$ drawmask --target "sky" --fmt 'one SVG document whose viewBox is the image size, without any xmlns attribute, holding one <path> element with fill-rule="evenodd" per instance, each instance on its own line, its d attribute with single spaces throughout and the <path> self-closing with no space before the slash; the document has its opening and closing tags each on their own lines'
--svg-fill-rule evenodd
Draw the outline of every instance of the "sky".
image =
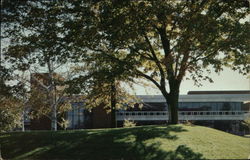
<svg viewBox="0 0 250 160">
<path fill-rule="evenodd" d="M 247 76 L 244 76 L 236 71 L 232 71 L 231 69 L 227 68 L 226 68 L 218 75 L 217 73 L 213 72 L 212 72 L 210 76 L 213 80 L 215 82 L 211 83 L 207 81 L 203 81 L 200 83 L 204 84 L 200 87 L 195 86 L 193 81 L 191 80 L 185 80 L 181 83 L 180 90 L 180 94 L 187 94 L 188 91 L 196 91 L 223 90 L 250 90 L 250 79 L 247 79 Z M 157 89 L 149 88 L 148 86 L 146 90 L 145 91 L 145 87 L 140 86 L 136 86 L 135 89 L 137 91 L 135 91 L 137 95 L 161 95 L 160 91 Z"/>
</svg>

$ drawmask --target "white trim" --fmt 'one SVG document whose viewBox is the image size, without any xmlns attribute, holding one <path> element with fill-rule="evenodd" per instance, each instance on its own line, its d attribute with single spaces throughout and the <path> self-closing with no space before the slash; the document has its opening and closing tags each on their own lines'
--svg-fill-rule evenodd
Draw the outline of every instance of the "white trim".
<svg viewBox="0 0 250 160">
<path fill-rule="evenodd" d="M 179 120 L 243 120 L 247 117 L 250 116 L 250 112 L 242 111 L 179 111 Z M 115 120 L 120 121 L 122 121 L 126 119 L 136 121 L 164 121 L 168 120 L 168 112 L 166 111 L 118 111 L 116 114 L 117 119 Z"/>
<path fill-rule="evenodd" d="M 250 101 L 250 94 L 203 94 L 201 95 L 180 95 L 179 98 L 179 102 L 243 102 Z M 165 103 L 166 102 L 165 98 L 161 95 L 138 95 L 137 97 L 141 99 L 144 102 L 161 102 Z"/>
</svg>

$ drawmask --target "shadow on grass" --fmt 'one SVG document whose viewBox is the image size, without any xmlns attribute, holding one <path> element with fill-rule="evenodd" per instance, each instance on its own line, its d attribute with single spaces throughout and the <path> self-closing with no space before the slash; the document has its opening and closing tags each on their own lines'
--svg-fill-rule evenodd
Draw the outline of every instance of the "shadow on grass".
<svg viewBox="0 0 250 160">
<path fill-rule="evenodd" d="M 173 142 L 179 138 L 174 133 L 187 131 L 180 126 L 147 126 L 145 127 L 128 128 L 109 130 L 73 131 L 63 131 L 54 133 L 52 132 L 36 132 L 15 134 L 7 138 L 3 138 L 2 154 L 4 158 L 11 159 L 9 158 L 24 159 L 92 159 L 96 160 L 101 159 L 103 160 L 108 159 L 116 160 L 120 159 L 127 160 L 148 160 L 155 159 L 159 160 L 164 159 L 201 159 L 202 155 L 198 153 L 194 153 L 191 149 L 184 145 L 179 145 L 175 151 L 166 151 L 161 148 L 161 142 L 154 139 L 156 138 L 167 139 Z"/>
</svg>

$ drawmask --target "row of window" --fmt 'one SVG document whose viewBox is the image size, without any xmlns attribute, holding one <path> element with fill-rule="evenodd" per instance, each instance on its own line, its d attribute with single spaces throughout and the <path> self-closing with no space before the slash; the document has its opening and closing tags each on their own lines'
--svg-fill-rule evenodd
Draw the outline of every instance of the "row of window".
<svg viewBox="0 0 250 160">
<path fill-rule="evenodd" d="M 82 104 L 78 103 L 72 103 L 72 110 L 68 111 L 67 114 L 67 119 L 69 122 L 69 126 L 67 127 L 72 128 L 78 128 L 82 125 L 84 124 L 84 108 L 80 106 L 82 106 Z"/>
<path fill-rule="evenodd" d="M 237 111 L 242 110 L 242 103 L 240 102 L 180 102 L 179 105 L 179 110 L 188 110 L 211 111 Z"/>
<path fill-rule="evenodd" d="M 242 110 L 242 102 L 179 102 L 179 106 L 178 106 L 180 111 L 238 111 Z M 145 103 L 143 106 L 143 108 L 138 108 L 135 104 L 135 107 L 134 108 L 130 108 L 127 110 L 132 111 L 163 111 L 165 110 L 166 112 L 167 108 L 168 108 L 166 103 Z"/>
<path fill-rule="evenodd" d="M 179 111 L 241 111 L 242 109 L 243 104 L 240 102 L 179 102 Z M 72 103 L 72 110 L 67 112 L 67 118 L 69 121 L 69 128 L 78 128 L 82 126 L 80 125 L 83 125 L 86 118 L 85 113 L 86 112 L 83 107 L 83 103 Z M 166 103 L 145 103 L 142 108 L 135 107 L 127 109 L 127 110 L 132 111 L 166 111 L 168 107 Z"/>
</svg>

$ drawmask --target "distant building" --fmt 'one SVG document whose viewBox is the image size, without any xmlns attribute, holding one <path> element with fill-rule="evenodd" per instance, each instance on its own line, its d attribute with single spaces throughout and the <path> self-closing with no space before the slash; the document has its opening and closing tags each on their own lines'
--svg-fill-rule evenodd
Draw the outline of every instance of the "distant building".
<svg viewBox="0 0 250 160">
<path fill-rule="evenodd" d="M 186 95 L 179 95 L 179 120 L 183 122 L 184 121 L 190 121 L 196 124 L 208 126 L 222 130 L 231 132 L 235 132 L 240 130 L 240 121 L 244 120 L 245 118 L 250 117 L 250 91 L 191 91 Z M 154 124 L 165 123 L 168 119 L 168 109 L 167 105 L 163 96 L 159 95 L 143 95 L 138 97 L 143 100 L 144 105 L 142 109 L 136 107 L 132 109 L 120 111 L 117 112 L 117 117 L 118 125 L 122 125 L 124 119 L 129 119 L 136 122 L 138 125 L 149 124 Z"/>
<path fill-rule="evenodd" d="M 232 130 L 233 125 L 237 124 L 249 115 L 250 109 L 250 91 L 191 91 L 186 95 L 180 95 L 179 100 L 179 121 L 191 121 L 196 124 L 205 125 L 227 131 Z M 123 125 L 123 121 L 127 119 L 131 120 L 137 123 L 137 125 L 154 124 L 163 124 L 168 120 L 168 116 L 167 105 L 163 96 L 159 95 L 142 95 L 138 97 L 143 101 L 143 107 L 139 108 L 137 104 L 133 107 L 130 107 L 125 110 L 118 110 L 116 116 L 118 127 Z M 77 128 L 86 122 L 88 122 L 88 128 L 106 128 L 110 127 L 110 115 L 105 112 L 101 106 L 93 109 L 91 113 L 86 115 L 86 112 L 83 108 L 79 109 L 78 105 L 84 105 L 81 103 L 76 103 L 74 109 L 67 113 L 67 117 L 70 122 L 69 129 Z"/>
<path fill-rule="evenodd" d="M 215 128 L 227 131 L 232 131 L 239 126 L 240 121 L 244 120 L 248 116 L 250 116 L 250 90 L 244 91 L 189 91 L 187 95 L 179 95 L 179 121 L 191 121 L 196 124 L 209 126 Z M 139 108 L 137 104 L 124 110 L 118 110 L 116 116 L 118 128 L 122 126 L 125 119 L 134 121 L 137 125 L 156 124 L 162 124 L 168 122 L 168 107 L 163 96 L 159 95 L 140 95 L 139 97 L 142 101 L 143 107 Z M 102 106 L 94 108 L 90 111 L 84 108 L 84 100 L 79 98 L 71 97 L 73 99 L 79 99 L 71 103 L 73 109 L 64 114 L 65 118 L 69 121 L 68 129 L 97 128 L 107 128 L 111 127 L 111 115 L 106 113 Z M 50 129 L 50 119 L 45 117 L 41 117 L 43 118 L 26 121 L 26 127 L 32 130 L 41 130 Z M 41 79 L 46 84 L 48 74 L 35 74 L 36 77 Z M 37 83 L 32 82 L 32 87 L 40 88 Z"/>
</svg>

